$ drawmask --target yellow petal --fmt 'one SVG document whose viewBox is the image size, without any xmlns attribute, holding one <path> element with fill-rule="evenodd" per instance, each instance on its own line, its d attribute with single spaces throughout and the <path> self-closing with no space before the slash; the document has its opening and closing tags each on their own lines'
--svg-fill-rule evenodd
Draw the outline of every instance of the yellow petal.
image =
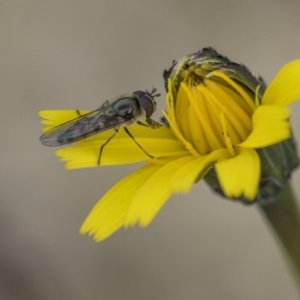
<svg viewBox="0 0 300 300">
<path fill-rule="evenodd" d="M 81 235 L 87 233 L 94 236 L 94 241 L 100 241 L 106 238 L 123 226 L 129 208 L 133 197 L 140 187 L 159 167 L 152 165 L 148 165 L 127 176 L 110 189 L 94 207 L 84 222 L 80 230 Z"/>
<path fill-rule="evenodd" d="M 227 159 L 223 159 L 216 163 L 216 169 L 218 178 L 223 191 L 226 196 L 230 198 L 237 198 L 243 196 L 249 200 L 253 200 L 257 193 L 260 175 L 260 162 L 259 157 L 255 150 L 240 147 L 238 150 L 239 154 L 235 157 Z"/>
<path fill-rule="evenodd" d="M 98 166 L 98 162 L 101 145 L 110 137 L 108 133 L 98 135 L 102 139 L 88 141 L 88 139 L 79 143 L 56 151 L 56 154 L 61 160 L 66 162 L 66 168 L 70 169 L 90 167 L 94 167 Z M 137 145 L 131 138 L 125 136 L 124 138 L 114 138 L 103 148 L 101 158 L 100 165 L 115 165 L 133 163 L 152 160 L 151 157 L 147 156 Z M 156 158 L 180 155 L 184 155 L 184 153 L 188 153 L 183 147 L 183 145 L 177 140 L 171 139 L 135 138 L 139 145 L 150 155 Z M 110 134 L 114 134 L 111 129 Z"/>
<path fill-rule="evenodd" d="M 48 127 L 43 128 L 42 131 L 43 133 L 57 126 L 79 117 L 90 112 L 87 110 L 42 110 L 44 111 L 40 111 L 39 110 L 38 115 L 45 120 L 40 121 L 42 122 L 41 123 L 48 126 Z"/>
<path fill-rule="evenodd" d="M 290 124 L 288 120 L 290 113 L 289 109 L 281 106 L 261 105 L 256 110 L 252 117 L 253 121 L 253 130 L 245 141 L 238 146 L 250 148 L 259 148 L 266 147 L 284 140 L 290 137 Z"/>
<path fill-rule="evenodd" d="M 175 192 L 179 192 L 188 193 L 195 182 L 203 178 L 208 170 L 221 158 L 228 158 L 230 153 L 225 149 L 219 149 L 203 157 L 199 158 L 195 158 L 189 162 L 186 163 L 180 167 L 173 176 L 171 180 L 172 184 L 172 190 Z"/>
<path fill-rule="evenodd" d="M 133 200 L 125 222 L 126 225 L 130 225 L 132 226 L 139 222 L 141 226 L 147 226 L 152 220 L 174 191 L 172 180 L 174 173 L 183 165 L 195 159 L 191 154 L 190 156 L 179 158 L 181 159 L 174 160 L 167 164 L 163 166 L 150 176 L 145 181 L 141 187 L 135 195 Z"/>
<path fill-rule="evenodd" d="M 262 100 L 262 104 L 279 105 L 286 106 L 292 103 L 300 98 L 300 59 L 291 62 L 287 64 L 281 69 L 273 80 L 268 87 L 264 95 Z"/>
<path fill-rule="evenodd" d="M 188 150 L 192 155 L 196 157 L 200 157 L 199 153 L 197 152 L 191 143 L 187 141 L 178 128 L 177 123 L 171 121 L 168 114 L 164 111 L 163 110 L 163 114 L 170 126 L 170 127 L 174 133 L 177 138 L 177 140 L 181 142 L 184 146 L 184 148 Z"/>
<path fill-rule="evenodd" d="M 242 97 L 246 102 L 248 105 L 252 110 L 253 112 L 255 109 L 255 105 L 252 99 L 251 98 L 244 89 L 225 74 L 219 71 L 215 71 L 211 74 L 214 76 L 216 76 L 221 78 L 236 90 Z"/>
</svg>

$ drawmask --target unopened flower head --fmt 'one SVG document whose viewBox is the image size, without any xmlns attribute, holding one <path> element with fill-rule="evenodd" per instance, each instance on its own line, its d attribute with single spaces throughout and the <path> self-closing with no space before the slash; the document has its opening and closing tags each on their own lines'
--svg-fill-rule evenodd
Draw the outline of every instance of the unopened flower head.
<svg viewBox="0 0 300 300">
<path fill-rule="evenodd" d="M 262 78 L 255 78 L 245 66 L 232 62 L 227 58 L 218 54 L 213 48 L 206 48 L 200 51 L 173 62 L 172 67 L 164 72 L 164 76 L 168 93 L 167 97 L 168 111 L 166 117 L 173 131 L 194 157 L 207 157 L 212 156 L 214 161 L 209 165 L 210 170 L 205 177 L 212 187 L 229 198 L 238 198 L 246 201 L 250 201 L 265 194 L 267 184 L 269 189 L 278 189 L 281 181 L 284 185 L 285 178 L 298 164 L 298 158 L 295 152 L 295 147 L 291 137 L 289 118 L 290 112 L 285 106 L 296 100 L 299 95 L 299 66 L 299 61 L 295 61 L 285 66 L 267 90 Z M 274 170 L 270 170 L 270 160 L 277 165 Z M 282 167 L 281 161 L 290 161 Z M 261 193 L 258 187 L 261 183 Z"/>
<path fill-rule="evenodd" d="M 154 129 L 135 124 L 130 127 L 130 131 L 135 140 L 145 151 L 141 150 L 133 140 L 120 129 L 118 134 L 107 143 L 101 157 L 101 165 L 113 165 L 146 161 L 145 166 L 137 170 L 123 179 L 108 191 L 95 206 L 83 224 L 80 231 L 94 236 L 95 241 L 103 240 L 121 227 L 134 226 L 137 222 L 144 227 L 149 224 L 171 195 L 175 193 L 186 193 L 190 191 L 194 183 L 204 178 L 212 187 L 227 198 L 238 199 L 248 202 L 261 198 L 266 198 L 280 190 L 291 172 L 299 163 L 292 138 L 289 119 L 290 111 L 286 106 L 300 98 L 300 60 L 293 61 L 284 66 L 267 88 L 261 79 L 257 79 L 242 65 L 234 63 L 211 48 L 206 48 L 173 62 L 172 66 L 164 72 L 165 85 L 167 90 L 167 110 L 163 112 L 166 126 Z M 112 134 L 111 130 L 75 143 L 56 152 L 61 160 L 66 162 L 67 169 L 97 166 L 99 150 Z M 42 111 L 40 113 L 49 129 L 76 117 L 78 111 Z"/>
</svg>

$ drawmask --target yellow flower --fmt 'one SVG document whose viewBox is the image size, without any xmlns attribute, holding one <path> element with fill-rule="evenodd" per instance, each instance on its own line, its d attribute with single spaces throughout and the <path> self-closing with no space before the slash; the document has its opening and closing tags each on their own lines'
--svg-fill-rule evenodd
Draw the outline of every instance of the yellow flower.
<svg viewBox="0 0 300 300">
<path fill-rule="evenodd" d="M 137 125 L 131 125 L 130 131 L 137 141 L 155 159 L 150 159 L 122 130 L 106 145 L 101 157 L 101 165 L 127 164 L 146 161 L 146 165 L 127 176 L 110 189 L 94 207 L 79 231 L 94 236 L 95 241 L 101 241 L 120 228 L 134 225 L 138 223 L 142 226 L 147 226 L 173 193 L 188 193 L 193 184 L 206 176 L 211 171 L 215 172 L 220 192 L 229 198 L 253 201 L 258 195 L 260 179 L 269 175 L 263 166 L 264 155 L 269 152 L 259 153 L 260 149 L 268 149 L 272 146 L 291 138 L 291 133 L 289 120 L 290 112 L 286 106 L 300 98 L 300 60 L 293 61 L 284 66 L 266 89 L 262 81 L 257 79 L 243 66 L 233 63 L 210 48 L 206 48 L 201 51 L 184 57 L 176 62 L 164 74 L 167 90 L 167 112 L 163 112 L 168 126 L 157 129 L 153 129 Z M 112 131 L 108 131 L 83 140 L 56 152 L 62 161 L 66 161 L 66 168 L 71 169 L 97 166 L 100 146 L 111 136 Z M 41 111 L 40 115 L 48 126 L 44 131 L 77 117 L 77 111 Z M 290 172 L 298 162 L 290 168 Z"/>
</svg>

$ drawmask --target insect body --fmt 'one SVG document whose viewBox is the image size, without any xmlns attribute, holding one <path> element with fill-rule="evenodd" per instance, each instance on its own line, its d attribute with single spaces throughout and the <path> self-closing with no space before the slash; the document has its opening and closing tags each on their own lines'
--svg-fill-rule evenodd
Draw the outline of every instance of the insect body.
<svg viewBox="0 0 300 300">
<path fill-rule="evenodd" d="M 131 94 L 123 95 L 112 101 L 107 101 L 98 109 L 55 127 L 42 135 L 40 138 L 41 143 L 46 146 L 59 146 L 75 142 L 110 129 L 115 129 L 115 133 L 101 146 L 99 155 L 98 164 L 100 163 L 101 154 L 105 145 L 111 140 L 118 131 L 119 127 L 123 126 L 125 131 L 146 154 L 151 157 L 136 141 L 129 131 L 126 126 L 136 123 L 153 128 L 157 128 L 161 125 L 150 118 L 156 109 L 156 103 L 154 98 L 160 96 L 160 94 L 155 94 L 156 89 L 153 89 L 151 93 L 142 91 L 136 91 Z"/>
</svg>

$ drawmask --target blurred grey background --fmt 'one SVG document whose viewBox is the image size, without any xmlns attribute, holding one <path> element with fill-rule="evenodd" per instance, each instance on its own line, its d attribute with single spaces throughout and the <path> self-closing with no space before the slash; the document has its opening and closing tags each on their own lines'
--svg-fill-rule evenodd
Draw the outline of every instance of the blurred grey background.
<svg viewBox="0 0 300 300">
<path fill-rule="evenodd" d="M 0 220 L 0 299 L 62 299 L 66 300 L 97 299 L 113 300 L 118 299 L 231 299 L 298 299 L 295 286 L 274 238 L 256 206 L 247 206 L 222 199 L 212 193 L 204 183 L 195 185 L 191 194 L 173 196 L 148 228 L 121 230 L 102 243 L 96 244 L 88 237 L 77 234 L 79 227 L 95 203 L 116 182 L 138 166 L 107 167 L 67 171 L 54 154 L 54 150 L 40 145 L 38 140 L 41 128 L 37 112 L 43 109 L 95 109 L 107 98 L 138 89 L 149 89 L 154 85 L 163 95 L 159 101 L 159 110 L 154 117 L 157 121 L 165 105 L 162 72 L 175 59 L 210 45 L 236 62 L 243 62 L 256 75 L 263 75 L 268 83 L 284 63 L 300 57 L 300 2 L 289 0 L 243 1 L 187 0 L 117 1 L 95 0 L 49 1 L 10 0 L 0 2 L 0 123 L 1 139 L 0 166 L 1 197 Z M 296 139 L 300 141 L 300 105 L 295 103 L 292 118 Z M 300 174 L 296 172 L 293 177 L 295 190 L 300 197 Z"/>
</svg>

